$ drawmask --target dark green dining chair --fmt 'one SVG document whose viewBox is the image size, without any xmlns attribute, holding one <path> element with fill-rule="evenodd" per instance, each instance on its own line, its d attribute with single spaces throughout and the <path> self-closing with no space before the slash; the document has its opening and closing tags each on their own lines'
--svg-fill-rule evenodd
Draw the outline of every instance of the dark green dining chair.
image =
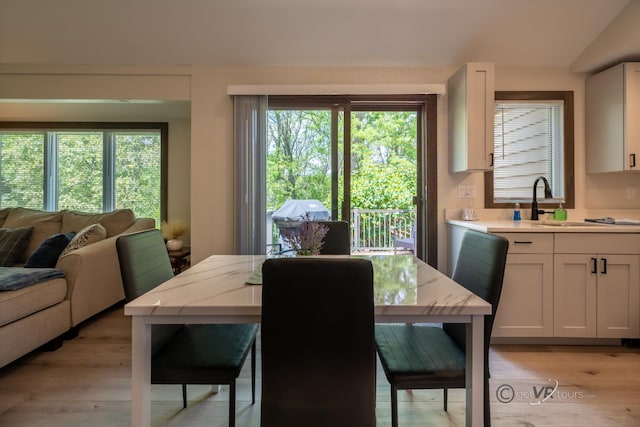
<svg viewBox="0 0 640 427">
<path fill-rule="evenodd" d="M 339 221 L 317 221 L 321 224 L 325 225 L 328 229 L 327 233 L 323 240 L 323 245 L 320 251 L 320 255 L 349 255 L 351 250 L 351 244 L 349 223 L 345 221 Z"/>
<path fill-rule="evenodd" d="M 236 380 L 250 351 L 251 359 L 252 403 L 255 403 L 255 384 L 256 338 L 258 326 L 254 324 L 203 324 L 171 325 L 157 324 L 152 326 L 152 339 L 151 384 L 182 384 L 183 408 L 187 407 L 187 384 L 197 384 L 201 385 L 218 384 L 229 385 L 230 390 L 229 403 L 229 426 L 235 426 Z M 172 278 L 174 274 L 160 230 L 153 229 L 119 237 L 116 242 L 126 300 L 130 301 Z"/>
<path fill-rule="evenodd" d="M 464 388 L 466 384 L 465 376 L 466 364 L 465 348 L 466 344 L 466 325 L 461 323 L 444 323 L 442 327 L 410 324 L 377 324 L 375 334 L 376 346 L 385 375 L 391 387 L 392 427 L 398 427 L 397 391 L 403 389 L 444 389 L 444 410 L 447 410 L 447 389 L 452 388 Z M 489 382 L 489 350 L 492 328 L 500 297 L 508 248 L 508 240 L 503 237 L 467 230 L 463 237 L 457 262 L 452 279 L 492 305 L 492 314 L 485 316 L 483 349 L 484 361 L 484 426 L 490 427 Z"/>
<path fill-rule="evenodd" d="M 330 426 L 375 427 L 375 368 L 373 274 L 371 262 L 363 259 L 302 257 L 294 258 L 266 259 L 263 266 L 261 342 L 262 350 L 262 382 L 261 427 L 325 427 Z"/>
</svg>

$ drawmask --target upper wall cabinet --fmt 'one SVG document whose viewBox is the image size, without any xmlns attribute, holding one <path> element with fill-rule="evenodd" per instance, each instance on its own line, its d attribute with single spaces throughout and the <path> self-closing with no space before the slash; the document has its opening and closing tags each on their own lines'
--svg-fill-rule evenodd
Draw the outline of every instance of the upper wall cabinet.
<svg viewBox="0 0 640 427">
<path fill-rule="evenodd" d="M 451 172 L 474 172 L 491 170 L 493 166 L 495 73 L 493 63 L 468 63 L 461 68 L 449 79 L 447 88 L 448 100 L 449 141 L 451 165 Z"/>
<path fill-rule="evenodd" d="M 586 147 L 587 173 L 620 172 L 640 172 L 640 123 L 640 63 L 623 63 L 589 77 L 586 84 Z"/>
</svg>

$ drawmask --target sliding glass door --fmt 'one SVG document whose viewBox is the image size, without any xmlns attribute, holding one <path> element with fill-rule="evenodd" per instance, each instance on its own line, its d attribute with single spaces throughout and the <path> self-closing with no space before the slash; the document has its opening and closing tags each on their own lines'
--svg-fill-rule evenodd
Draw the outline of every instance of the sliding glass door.
<svg viewBox="0 0 640 427">
<path fill-rule="evenodd" d="M 266 171 L 267 243 L 276 243 L 284 205 L 284 213 L 291 214 L 291 201 L 300 201 L 298 209 L 304 210 L 308 200 L 318 201 L 328 218 L 349 221 L 352 232 L 352 252 L 412 252 L 420 256 L 424 247 L 420 240 L 424 196 L 419 189 L 424 189 L 423 179 L 424 125 L 425 97 L 400 98 L 288 97 L 269 97 L 269 107 L 267 113 L 267 166 Z M 400 239 L 404 245 L 396 244 Z"/>
</svg>

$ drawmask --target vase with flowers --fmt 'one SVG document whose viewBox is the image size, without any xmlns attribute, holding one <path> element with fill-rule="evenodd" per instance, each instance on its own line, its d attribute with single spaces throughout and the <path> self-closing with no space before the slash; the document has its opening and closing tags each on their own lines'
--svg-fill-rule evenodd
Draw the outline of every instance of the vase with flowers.
<svg viewBox="0 0 640 427">
<path fill-rule="evenodd" d="M 188 231 L 188 225 L 186 221 L 179 219 L 172 219 L 174 220 L 163 221 L 161 225 L 161 229 L 163 237 L 166 241 L 166 245 L 168 250 L 173 251 L 181 249 L 183 245 L 183 240 L 180 238 Z"/>
<path fill-rule="evenodd" d="M 319 255 L 324 242 L 324 238 L 329 230 L 327 226 L 315 220 L 311 219 L 308 212 L 301 218 L 301 222 L 298 226 L 289 228 L 281 228 L 280 232 L 284 243 L 296 252 L 297 255 Z"/>
</svg>

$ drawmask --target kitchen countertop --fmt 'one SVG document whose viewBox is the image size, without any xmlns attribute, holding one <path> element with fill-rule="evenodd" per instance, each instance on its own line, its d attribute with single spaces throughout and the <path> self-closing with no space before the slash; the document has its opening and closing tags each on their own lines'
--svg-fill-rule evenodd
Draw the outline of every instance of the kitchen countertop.
<svg viewBox="0 0 640 427">
<path fill-rule="evenodd" d="M 640 233 L 640 224 L 634 225 L 619 225 L 603 224 L 580 221 L 562 221 L 542 220 L 538 221 L 524 220 L 518 222 L 511 220 L 480 220 L 468 221 L 456 219 L 448 219 L 447 224 L 464 227 L 470 229 L 486 233 L 509 232 L 564 233 Z"/>
</svg>

